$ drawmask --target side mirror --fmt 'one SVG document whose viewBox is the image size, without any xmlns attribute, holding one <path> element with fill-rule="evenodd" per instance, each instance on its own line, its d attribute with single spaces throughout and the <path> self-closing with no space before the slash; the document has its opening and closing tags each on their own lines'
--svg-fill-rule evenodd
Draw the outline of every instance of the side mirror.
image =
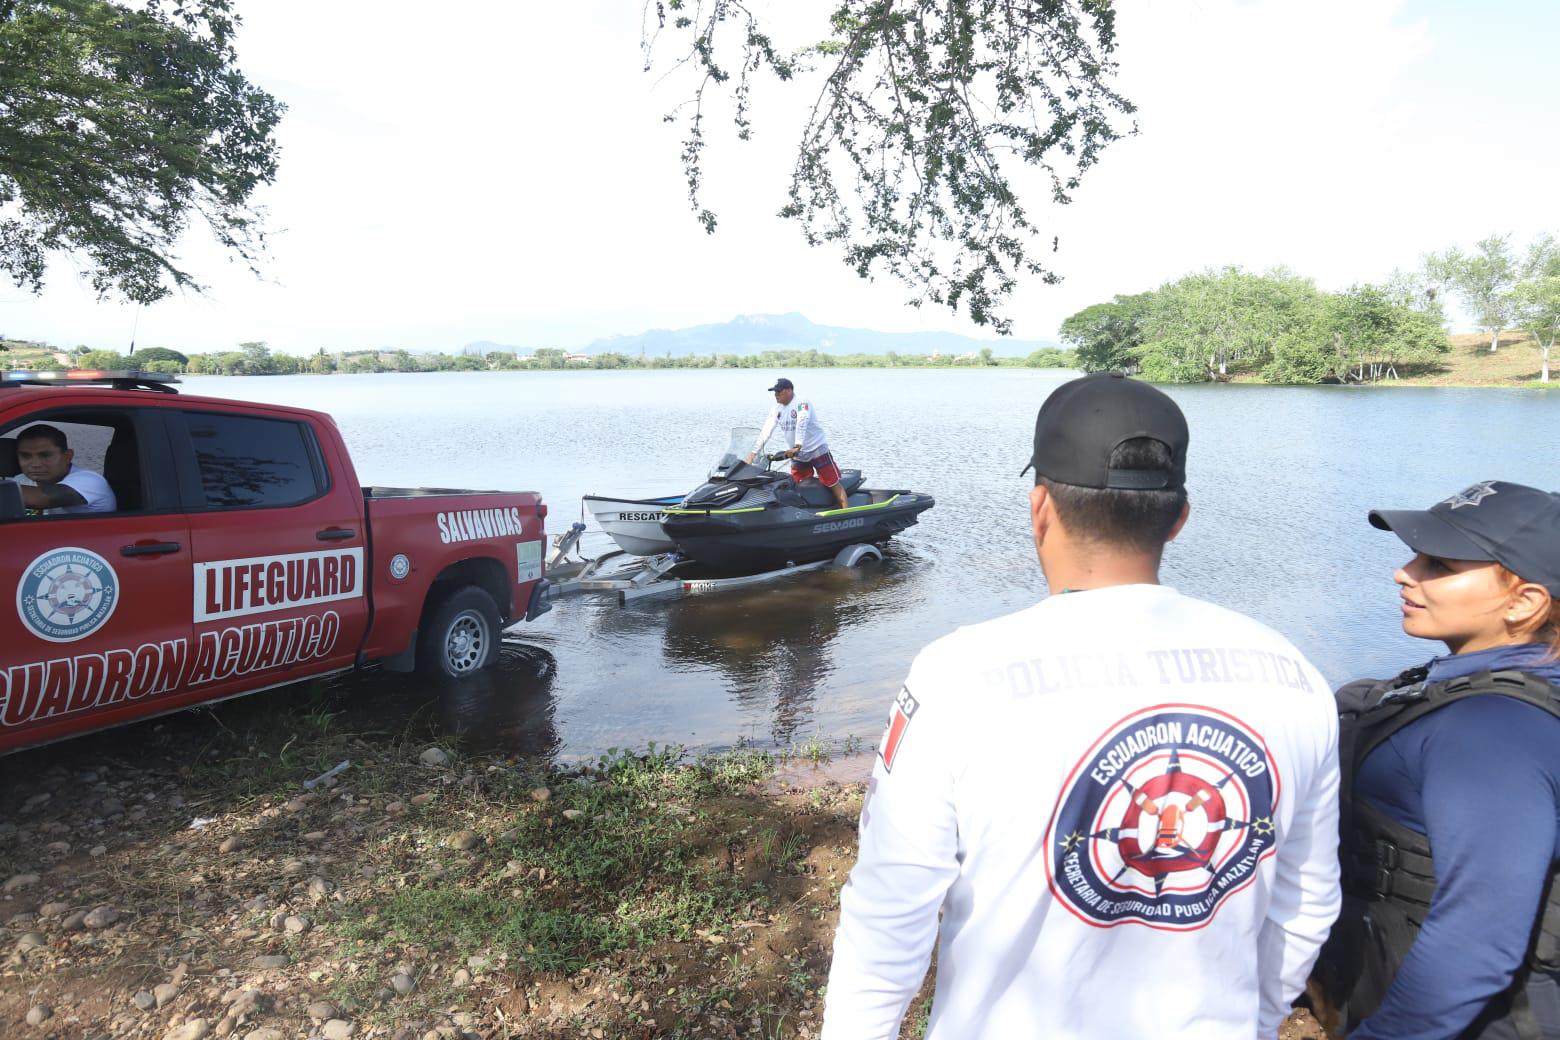
<svg viewBox="0 0 1560 1040">
<path fill-rule="evenodd" d="M 0 479 L 0 522 L 7 522 L 25 518 L 26 514 L 21 488 L 15 481 L 8 479 Z"/>
</svg>

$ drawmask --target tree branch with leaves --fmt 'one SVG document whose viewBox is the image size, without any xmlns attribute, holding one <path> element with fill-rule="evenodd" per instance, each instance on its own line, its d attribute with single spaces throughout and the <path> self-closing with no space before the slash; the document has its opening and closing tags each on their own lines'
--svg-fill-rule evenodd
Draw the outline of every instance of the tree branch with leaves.
<svg viewBox="0 0 1560 1040">
<path fill-rule="evenodd" d="M 802 129 L 782 216 L 797 221 L 809 245 L 838 245 L 845 263 L 864 279 L 887 273 L 911 288 L 913 306 L 928 302 L 966 311 L 974 322 L 1009 334 L 1012 321 L 1001 313 L 1022 275 L 1054 284 L 1061 276 L 1036 256 L 1043 232 L 1021 201 L 1014 177 L 1027 167 L 1044 177 L 1049 202 L 1064 205 L 1108 145 L 1136 129 L 1118 124 L 1136 109 L 1110 85 L 1115 73 L 1115 13 L 1110 0 L 846 0 L 835 5 L 822 40 L 792 53 L 780 48 L 753 7 L 741 0 L 650 0 L 646 7 L 644 46 L 647 71 L 661 49 L 678 48 L 672 67 L 690 72 L 694 81 L 689 98 L 666 117 L 684 128 L 682 159 L 690 204 L 707 232 L 717 229 L 717 217 L 703 202 L 706 101 L 710 91 L 730 90 L 737 138 L 752 137 L 752 91 L 757 75 L 767 73 L 783 84 L 818 79 L 818 91 Z"/>
<path fill-rule="evenodd" d="M 68 254 L 85 270 L 100 298 L 117 294 L 140 304 L 155 301 L 177 289 L 201 289 L 175 256 L 176 242 L 194 217 L 205 223 L 220 244 L 254 270 L 264 250 L 262 215 L 250 202 L 256 189 L 276 177 L 278 152 L 274 132 L 284 106 L 247 80 L 237 67 L 233 39 L 238 23 L 231 0 L 149 0 L 133 5 L 102 0 L 0 0 L 0 269 L 21 288 L 41 292 L 50 255 Z"/>
</svg>

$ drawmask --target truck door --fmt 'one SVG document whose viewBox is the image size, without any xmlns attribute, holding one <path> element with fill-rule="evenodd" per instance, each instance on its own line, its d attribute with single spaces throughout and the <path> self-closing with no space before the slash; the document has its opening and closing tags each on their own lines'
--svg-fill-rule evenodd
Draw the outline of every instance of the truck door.
<svg viewBox="0 0 1560 1040">
<path fill-rule="evenodd" d="M 97 407 L 40 407 L 24 415 L 0 419 L 0 477 L 17 477 L 18 441 L 33 455 L 63 438 L 70 465 L 105 477 L 117 497 L 112 511 L 28 515 L 0 526 L 0 751 L 31 745 L 178 707 L 190 643 L 191 553 L 189 529 L 181 508 L 167 440 L 156 409 Z"/>
<path fill-rule="evenodd" d="M 180 462 L 183 495 L 189 513 L 193 548 L 193 629 L 191 681 L 222 697 L 352 666 L 368 623 L 366 539 L 359 488 L 337 486 L 312 425 L 298 417 L 207 410 L 180 409 L 173 444 Z"/>
</svg>

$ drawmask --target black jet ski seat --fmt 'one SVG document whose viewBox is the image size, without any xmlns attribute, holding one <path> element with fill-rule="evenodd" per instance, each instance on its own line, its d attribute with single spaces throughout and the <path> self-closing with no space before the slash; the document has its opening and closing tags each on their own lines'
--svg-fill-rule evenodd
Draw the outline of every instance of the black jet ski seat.
<svg viewBox="0 0 1560 1040">
<path fill-rule="evenodd" d="M 838 504 L 831 489 L 822 485 L 814 476 L 799 483 L 788 482 L 777 485 L 774 494 L 778 504 L 808 508 L 835 508 Z M 856 491 L 863 483 L 862 471 L 851 469 L 841 471 L 841 483 L 847 496 Z"/>
</svg>

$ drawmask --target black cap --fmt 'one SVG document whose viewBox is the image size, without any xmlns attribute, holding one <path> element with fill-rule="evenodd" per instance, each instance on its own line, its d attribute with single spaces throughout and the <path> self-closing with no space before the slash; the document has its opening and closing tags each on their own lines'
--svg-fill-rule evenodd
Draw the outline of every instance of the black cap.
<svg viewBox="0 0 1560 1040">
<path fill-rule="evenodd" d="M 1039 476 L 1061 483 L 1096 489 L 1183 490 L 1189 433 L 1183 413 L 1171 398 L 1149 384 L 1127 378 L 1118 373 L 1098 373 L 1070 381 L 1057 388 L 1043 403 L 1036 418 L 1031 465 Z M 1110 456 L 1121 443 L 1140 437 L 1164 443 L 1171 457 L 1170 470 L 1126 470 L 1110 468 Z"/>
<path fill-rule="evenodd" d="M 769 392 L 775 392 L 784 389 L 794 389 L 794 384 L 787 378 L 781 377 L 776 380 L 774 385 L 768 388 Z"/>
<path fill-rule="evenodd" d="M 1423 511 L 1370 511 L 1369 522 L 1378 529 L 1391 531 L 1414 551 L 1441 558 L 1497 562 L 1526 581 L 1544 585 L 1553 595 L 1560 599 L 1560 495 L 1504 481 L 1485 481 L 1472 486 Z"/>
</svg>

